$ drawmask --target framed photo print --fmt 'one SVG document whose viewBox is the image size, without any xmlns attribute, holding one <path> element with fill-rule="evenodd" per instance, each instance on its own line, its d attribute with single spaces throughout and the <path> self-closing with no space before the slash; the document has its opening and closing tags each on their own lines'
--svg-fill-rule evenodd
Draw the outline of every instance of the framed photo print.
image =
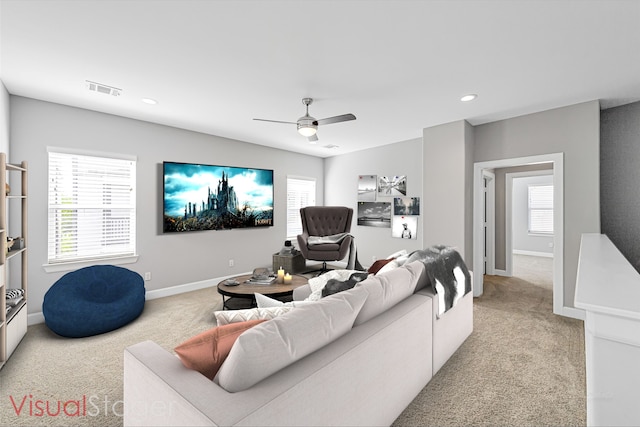
<svg viewBox="0 0 640 427">
<path fill-rule="evenodd" d="M 407 191 L 406 188 L 406 176 L 380 176 L 378 182 L 378 196 L 406 196 Z"/>
<path fill-rule="evenodd" d="M 376 199 L 377 179 L 377 175 L 358 175 L 358 196 L 356 200 L 366 202 L 374 202 Z"/>
<path fill-rule="evenodd" d="M 392 237 L 397 238 L 406 239 L 410 239 L 417 240 L 417 230 L 418 216 L 411 216 L 395 215 L 393 218 Z"/>
<path fill-rule="evenodd" d="M 394 215 L 420 215 L 420 197 L 394 197 Z"/>
<path fill-rule="evenodd" d="M 387 202 L 358 202 L 357 225 L 386 228 L 391 228 L 391 203 Z"/>
</svg>

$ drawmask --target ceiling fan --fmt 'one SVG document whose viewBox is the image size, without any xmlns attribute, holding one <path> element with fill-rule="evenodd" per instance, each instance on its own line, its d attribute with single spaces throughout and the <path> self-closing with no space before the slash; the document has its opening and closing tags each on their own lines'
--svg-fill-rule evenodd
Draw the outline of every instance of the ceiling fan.
<svg viewBox="0 0 640 427">
<path fill-rule="evenodd" d="M 312 104 L 313 100 L 312 98 L 303 98 L 302 102 L 306 107 L 306 114 L 295 122 L 279 121 L 275 120 L 261 119 L 254 118 L 254 120 L 278 123 L 295 124 L 297 125 L 297 129 L 299 133 L 307 138 L 309 142 L 314 143 L 318 141 L 317 132 L 317 128 L 319 125 L 323 125 L 348 121 L 357 119 L 354 114 L 345 114 L 317 120 L 313 117 L 309 115 L 308 109 L 310 104 Z"/>
</svg>

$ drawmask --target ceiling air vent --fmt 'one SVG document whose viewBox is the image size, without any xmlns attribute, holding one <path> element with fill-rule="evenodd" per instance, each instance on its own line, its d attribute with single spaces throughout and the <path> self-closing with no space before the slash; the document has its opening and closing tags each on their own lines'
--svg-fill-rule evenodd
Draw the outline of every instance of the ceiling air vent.
<svg viewBox="0 0 640 427">
<path fill-rule="evenodd" d="M 121 94 L 122 89 L 117 88 L 102 84 L 95 82 L 90 81 L 86 80 L 87 90 L 109 95 L 116 96 L 122 95 Z"/>
</svg>

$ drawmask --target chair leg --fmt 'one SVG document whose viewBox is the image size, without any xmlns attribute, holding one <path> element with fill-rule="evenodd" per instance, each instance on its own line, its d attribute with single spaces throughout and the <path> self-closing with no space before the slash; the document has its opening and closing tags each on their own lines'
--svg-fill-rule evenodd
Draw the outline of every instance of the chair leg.
<svg viewBox="0 0 640 427">
<path fill-rule="evenodd" d="M 307 271 L 303 274 L 317 273 L 314 277 L 320 276 L 321 275 L 329 271 L 334 270 L 327 267 L 327 262 L 325 261 L 323 261 L 321 269 L 311 270 L 312 271 Z"/>
</svg>

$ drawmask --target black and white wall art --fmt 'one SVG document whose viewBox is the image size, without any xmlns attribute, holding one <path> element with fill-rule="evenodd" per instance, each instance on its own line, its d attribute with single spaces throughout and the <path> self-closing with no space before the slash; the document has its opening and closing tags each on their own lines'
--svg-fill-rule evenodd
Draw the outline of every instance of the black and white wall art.
<svg viewBox="0 0 640 427">
<path fill-rule="evenodd" d="M 406 196 L 407 192 L 407 183 L 406 176 L 380 176 L 378 182 L 378 196 Z"/>
<path fill-rule="evenodd" d="M 407 239 L 417 239 L 417 232 L 418 216 L 394 215 L 393 220 L 392 233 L 392 237 L 396 238 Z"/>
<path fill-rule="evenodd" d="M 372 202 L 376 201 L 377 183 L 377 175 L 358 175 L 358 196 L 357 200 L 364 202 Z"/>
<path fill-rule="evenodd" d="M 362 226 L 366 226 L 386 228 L 391 228 L 391 202 L 358 202 L 357 225 Z"/>
<path fill-rule="evenodd" d="M 394 215 L 420 215 L 420 197 L 394 197 Z"/>
</svg>

